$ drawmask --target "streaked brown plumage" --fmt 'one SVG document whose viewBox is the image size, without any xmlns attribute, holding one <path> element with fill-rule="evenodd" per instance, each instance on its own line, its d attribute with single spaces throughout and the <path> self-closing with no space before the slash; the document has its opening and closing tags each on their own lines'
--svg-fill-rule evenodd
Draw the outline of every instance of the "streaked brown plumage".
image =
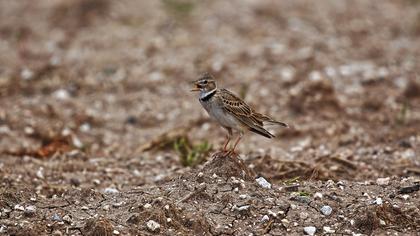
<svg viewBox="0 0 420 236">
<path fill-rule="evenodd" d="M 268 138 L 276 137 L 270 133 L 263 127 L 265 123 L 276 124 L 285 127 L 289 126 L 285 123 L 277 121 L 267 116 L 254 111 L 251 107 L 238 97 L 231 92 L 225 89 L 218 89 L 213 76 L 208 73 L 203 73 L 198 80 L 194 81 L 195 88 L 191 91 L 200 91 L 199 96 L 200 102 L 212 118 L 213 118 L 228 131 L 228 135 L 227 140 L 224 146 L 225 151 L 232 135 L 232 130 L 236 130 L 239 132 L 239 136 L 232 150 L 234 152 L 235 148 L 245 132 L 250 131 L 261 135 Z"/>
</svg>

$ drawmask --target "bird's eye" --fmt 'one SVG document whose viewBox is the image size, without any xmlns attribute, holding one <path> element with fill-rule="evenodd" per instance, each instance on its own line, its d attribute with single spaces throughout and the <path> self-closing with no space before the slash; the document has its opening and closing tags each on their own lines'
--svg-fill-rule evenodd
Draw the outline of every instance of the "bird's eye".
<svg viewBox="0 0 420 236">
<path fill-rule="evenodd" d="M 203 84 L 207 84 L 208 82 L 209 81 L 205 80 L 204 79 Z"/>
</svg>

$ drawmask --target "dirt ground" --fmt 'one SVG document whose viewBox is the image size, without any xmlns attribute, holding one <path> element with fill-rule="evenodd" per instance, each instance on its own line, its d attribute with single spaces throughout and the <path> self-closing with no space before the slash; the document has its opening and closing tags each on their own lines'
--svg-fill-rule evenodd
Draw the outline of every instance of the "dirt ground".
<svg viewBox="0 0 420 236">
<path fill-rule="evenodd" d="M 22 0 L 18 1 L 0 0 L 0 234 L 7 235 L 372 235 L 420 235 L 420 0 L 317 0 L 270 1 L 266 0 L 205 1 L 183 0 L 138 1 L 84 0 Z M 194 94 L 189 92 L 192 81 L 205 70 L 217 77 L 219 86 L 227 88 L 242 97 L 258 111 L 290 124 L 290 129 L 270 127 L 276 138 L 269 139 L 253 134 L 246 135 L 238 146 L 239 156 L 220 152 L 226 132 L 210 120 Z"/>
</svg>

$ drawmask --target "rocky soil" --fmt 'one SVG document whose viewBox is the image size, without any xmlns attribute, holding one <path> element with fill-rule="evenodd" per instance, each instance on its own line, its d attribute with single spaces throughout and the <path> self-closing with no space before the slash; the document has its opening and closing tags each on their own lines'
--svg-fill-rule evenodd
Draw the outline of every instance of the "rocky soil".
<svg viewBox="0 0 420 236">
<path fill-rule="evenodd" d="M 60 0 L 0 1 L 0 234 L 9 235 L 338 235 L 418 235 L 420 230 L 420 66 L 420 2 L 416 0 L 346 1 L 317 1 L 301 0 L 287 1 L 251 0 L 221 1 L 165 0 L 158 1 Z M 290 129 L 268 127 L 277 138 L 269 139 L 253 134 L 246 135 L 237 148 L 239 155 L 220 152 L 226 132 L 209 119 L 194 94 L 189 92 L 190 84 L 203 71 L 212 72 L 221 87 L 225 87 L 242 97 L 257 110 L 290 124 Z"/>
</svg>

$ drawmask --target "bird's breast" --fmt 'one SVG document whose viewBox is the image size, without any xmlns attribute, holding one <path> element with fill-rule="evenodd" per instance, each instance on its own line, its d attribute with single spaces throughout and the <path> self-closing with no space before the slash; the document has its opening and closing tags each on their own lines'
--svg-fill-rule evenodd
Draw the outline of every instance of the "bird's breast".
<svg viewBox="0 0 420 236">
<path fill-rule="evenodd" d="M 239 129 L 239 123 L 234 116 L 233 116 L 227 112 L 218 104 L 214 102 L 210 101 L 206 102 L 200 101 L 200 102 L 205 109 L 212 118 L 216 120 L 219 124 L 223 126 L 228 127 L 235 129 Z"/>
</svg>

